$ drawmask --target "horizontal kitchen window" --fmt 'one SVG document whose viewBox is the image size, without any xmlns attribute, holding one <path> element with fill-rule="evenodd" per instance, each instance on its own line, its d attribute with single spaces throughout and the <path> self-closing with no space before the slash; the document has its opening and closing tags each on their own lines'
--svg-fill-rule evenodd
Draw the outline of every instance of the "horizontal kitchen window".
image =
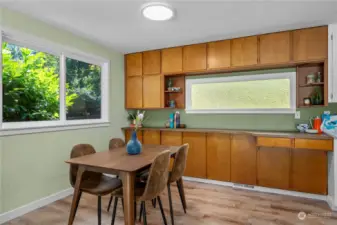
<svg viewBox="0 0 337 225">
<path fill-rule="evenodd" d="M 2 82 L 0 95 L 1 99 L 0 128 L 1 132 L 14 129 L 20 130 L 21 129 L 75 126 L 99 124 L 108 123 L 108 80 L 109 62 L 95 57 L 62 47 L 34 39 L 29 39 L 2 32 L 1 40 L 2 52 L 1 50 L 2 63 L 1 78 Z"/>
<path fill-rule="evenodd" d="M 269 113 L 294 113 L 296 110 L 296 72 L 286 72 L 284 73 L 278 73 L 258 75 L 233 76 L 229 77 L 199 78 L 188 78 L 186 82 L 186 112 L 189 113 L 250 113 L 264 114 Z"/>
</svg>

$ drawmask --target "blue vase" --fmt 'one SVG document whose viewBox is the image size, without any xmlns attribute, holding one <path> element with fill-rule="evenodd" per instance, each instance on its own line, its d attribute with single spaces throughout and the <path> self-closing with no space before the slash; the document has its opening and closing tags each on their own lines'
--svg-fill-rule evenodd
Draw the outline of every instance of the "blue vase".
<svg viewBox="0 0 337 225">
<path fill-rule="evenodd" d="M 134 131 L 133 130 L 132 135 L 131 139 L 128 142 L 126 148 L 128 154 L 132 155 L 136 155 L 141 153 L 142 147 L 141 143 L 140 142 L 137 138 L 137 134 L 136 131 Z"/>
</svg>

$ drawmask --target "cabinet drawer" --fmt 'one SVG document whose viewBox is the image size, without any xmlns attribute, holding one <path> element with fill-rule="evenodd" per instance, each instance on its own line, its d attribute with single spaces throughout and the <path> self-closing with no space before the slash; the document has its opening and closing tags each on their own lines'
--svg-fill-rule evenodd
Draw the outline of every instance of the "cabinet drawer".
<svg viewBox="0 0 337 225">
<path fill-rule="evenodd" d="M 292 146 L 292 142 L 290 138 L 282 138 L 264 137 L 257 137 L 257 144 L 258 146 L 271 147 L 282 147 L 291 148 Z"/>
<path fill-rule="evenodd" d="M 311 149 L 329 151 L 333 151 L 333 141 L 331 140 L 321 140 L 303 139 L 295 139 L 295 148 L 302 149 Z"/>
</svg>

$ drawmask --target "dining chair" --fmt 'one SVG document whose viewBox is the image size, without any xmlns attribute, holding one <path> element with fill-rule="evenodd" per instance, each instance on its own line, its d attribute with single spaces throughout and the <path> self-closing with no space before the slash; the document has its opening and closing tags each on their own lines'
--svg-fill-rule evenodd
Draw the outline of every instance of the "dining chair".
<svg viewBox="0 0 337 225">
<path fill-rule="evenodd" d="M 170 210 L 171 221 L 172 225 L 174 225 L 174 214 L 172 202 L 171 189 L 171 183 L 172 183 L 176 182 L 180 197 L 185 214 L 186 214 L 186 201 L 183 187 L 182 178 L 183 175 L 185 170 L 189 146 L 188 144 L 185 144 L 180 147 L 175 156 L 175 159 L 172 168 L 171 173 L 170 171 L 167 185 L 169 202 Z"/>
<path fill-rule="evenodd" d="M 125 142 L 120 138 L 112 138 L 109 142 L 109 150 L 114 150 L 112 149 L 123 147 L 125 146 Z"/>
<path fill-rule="evenodd" d="M 144 225 L 147 225 L 146 210 L 146 206 L 145 201 L 150 201 L 155 198 L 158 200 L 159 205 L 163 221 L 165 225 L 167 225 L 167 223 L 160 196 L 160 194 L 164 191 L 168 181 L 168 175 L 170 156 L 170 151 L 166 150 L 157 155 L 152 164 L 149 171 L 149 175 L 146 183 L 136 182 L 135 187 L 135 200 L 134 204 L 135 210 L 135 218 L 136 216 L 136 208 L 137 202 L 141 203 L 140 211 L 143 216 L 143 221 Z M 115 220 L 118 201 L 119 198 L 123 199 L 123 189 L 119 188 L 113 192 L 115 198 L 112 216 L 112 221 L 111 225 L 114 225 Z"/>
<path fill-rule="evenodd" d="M 79 196 L 76 202 L 75 214 L 76 216 L 77 209 L 81 198 L 82 192 L 97 196 L 98 198 L 97 206 L 98 220 L 98 224 L 101 225 L 101 196 L 107 195 L 111 193 L 118 188 L 122 187 L 122 183 L 119 179 L 115 178 L 111 178 L 100 173 L 93 172 L 89 171 L 85 171 L 82 177 Z M 78 144 L 73 147 L 71 151 L 70 158 L 74 158 L 87 155 L 96 153 L 96 152 L 92 145 L 88 144 Z M 69 173 L 70 183 L 73 188 L 75 185 L 78 168 L 78 165 L 71 165 Z"/>
<path fill-rule="evenodd" d="M 120 148 L 125 146 L 125 142 L 120 138 L 112 138 L 109 142 L 109 151 L 113 150 L 117 148 Z M 107 210 L 109 212 L 113 198 L 113 195 L 111 195 L 108 205 Z M 117 178 L 119 178 L 118 174 L 116 177 Z"/>
</svg>

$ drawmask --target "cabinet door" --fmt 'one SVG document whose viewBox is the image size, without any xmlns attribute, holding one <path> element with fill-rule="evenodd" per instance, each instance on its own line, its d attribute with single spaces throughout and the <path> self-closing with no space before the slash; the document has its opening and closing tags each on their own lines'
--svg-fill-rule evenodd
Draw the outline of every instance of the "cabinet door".
<svg viewBox="0 0 337 225">
<path fill-rule="evenodd" d="M 223 41 L 211 42 L 207 44 L 207 49 L 208 47 L 207 54 L 207 69 L 217 69 L 226 68 L 230 67 L 231 59 L 231 53 L 230 40 L 225 40 Z"/>
<path fill-rule="evenodd" d="M 149 76 L 144 76 L 143 79 L 143 108 L 159 108 L 161 107 L 162 97 L 162 87 L 161 89 L 162 83 L 162 76 L 160 75 L 153 75 Z"/>
<path fill-rule="evenodd" d="M 294 53 L 293 53 L 295 61 L 312 60 L 317 59 L 323 59 L 328 58 L 328 28 L 328 26 L 320 27 L 310 28 L 298 30 L 293 31 L 293 49 Z"/>
<path fill-rule="evenodd" d="M 291 150 L 288 148 L 259 147 L 258 147 L 257 158 L 257 184 L 260 186 L 283 189 L 289 189 L 290 187 L 289 183 L 290 179 L 290 160 Z"/>
<path fill-rule="evenodd" d="M 126 108 L 138 108 L 138 109 L 143 107 L 143 99 L 142 94 L 143 96 L 143 90 L 142 77 L 130 77 L 126 79 Z"/>
<path fill-rule="evenodd" d="M 161 145 L 176 146 L 181 146 L 182 144 L 182 132 L 170 131 L 162 131 L 161 134 Z"/>
<path fill-rule="evenodd" d="M 127 143 L 131 138 L 132 130 L 125 130 L 125 143 Z M 143 132 L 141 131 L 137 131 L 137 137 L 140 142 L 143 143 Z"/>
<path fill-rule="evenodd" d="M 160 145 L 160 131 L 152 130 L 144 130 L 143 133 L 143 144 L 149 144 Z"/>
<path fill-rule="evenodd" d="M 231 142 L 230 138 L 230 134 L 212 133 L 208 133 L 207 136 L 207 178 L 213 180 L 226 181 L 230 181 L 230 146 L 231 148 L 230 142 Z"/>
<path fill-rule="evenodd" d="M 142 53 L 134 53 L 126 55 L 125 59 L 126 61 L 126 72 L 127 76 L 141 76 L 142 74 Z"/>
<path fill-rule="evenodd" d="M 323 151 L 302 149 L 293 149 L 291 159 L 291 179 L 290 183 L 291 185 L 291 189 L 295 191 L 305 192 L 319 194 L 327 194 L 327 166 L 327 153 Z"/>
<path fill-rule="evenodd" d="M 263 35 L 260 36 L 260 46 L 259 44 L 260 50 L 260 64 L 267 64 L 284 63 L 289 62 L 291 61 L 290 52 L 290 32 L 282 32 L 278 33 L 275 33 Z"/>
<path fill-rule="evenodd" d="M 252 185 L 256 185 L 256 147 L 255 138 L 250 135 L 233 135 L 231 142 L 231 182 Z"/>
<path fill-rule="evenodd" d="M 205 44 L 197 44 L 195 45 L 184 46 L 183 49 L 183 70 L 184 72 L 206 70 L 206 51 L 207 45 Z"/>
<path fill-rule="evenodd" d="M 206 137 L 205 133 L 188 132 L 184 132 L 183 135 L 183 143 L 188 143 L 189 145 L 189 150 L 187 159 L 187 163 L 185 172 L 185 176 L 201 178 L 206 178 Z"/>
<path fill-rule="evenodd" d="M 257 36 L 250 36 L 252 37 L 247 37 L 235 39 L 231 40 L 231 62 L 232 66 L 236 67 L 241 66 L 245 66 L 256 65 L 258 60 L 257 49 Z"/>
<path fill-rule="evenodd" d="M 160 74 L 161 72 L 161 54 L 160 50 L 155 50 L 153 51 L 149 51 L 143 52 L 143 75 L 151 75 Z"/>
<path fill-rule="evenodd" d="M 183 71 L 182 63 L 183 59 L 182 56 L 182 47 L 174 47 L 176 48 L 172 48 L 164 49 L 162 51 L 162 65 L 161 70 L 163 74 L 181 73 Z"/>
</svg>

